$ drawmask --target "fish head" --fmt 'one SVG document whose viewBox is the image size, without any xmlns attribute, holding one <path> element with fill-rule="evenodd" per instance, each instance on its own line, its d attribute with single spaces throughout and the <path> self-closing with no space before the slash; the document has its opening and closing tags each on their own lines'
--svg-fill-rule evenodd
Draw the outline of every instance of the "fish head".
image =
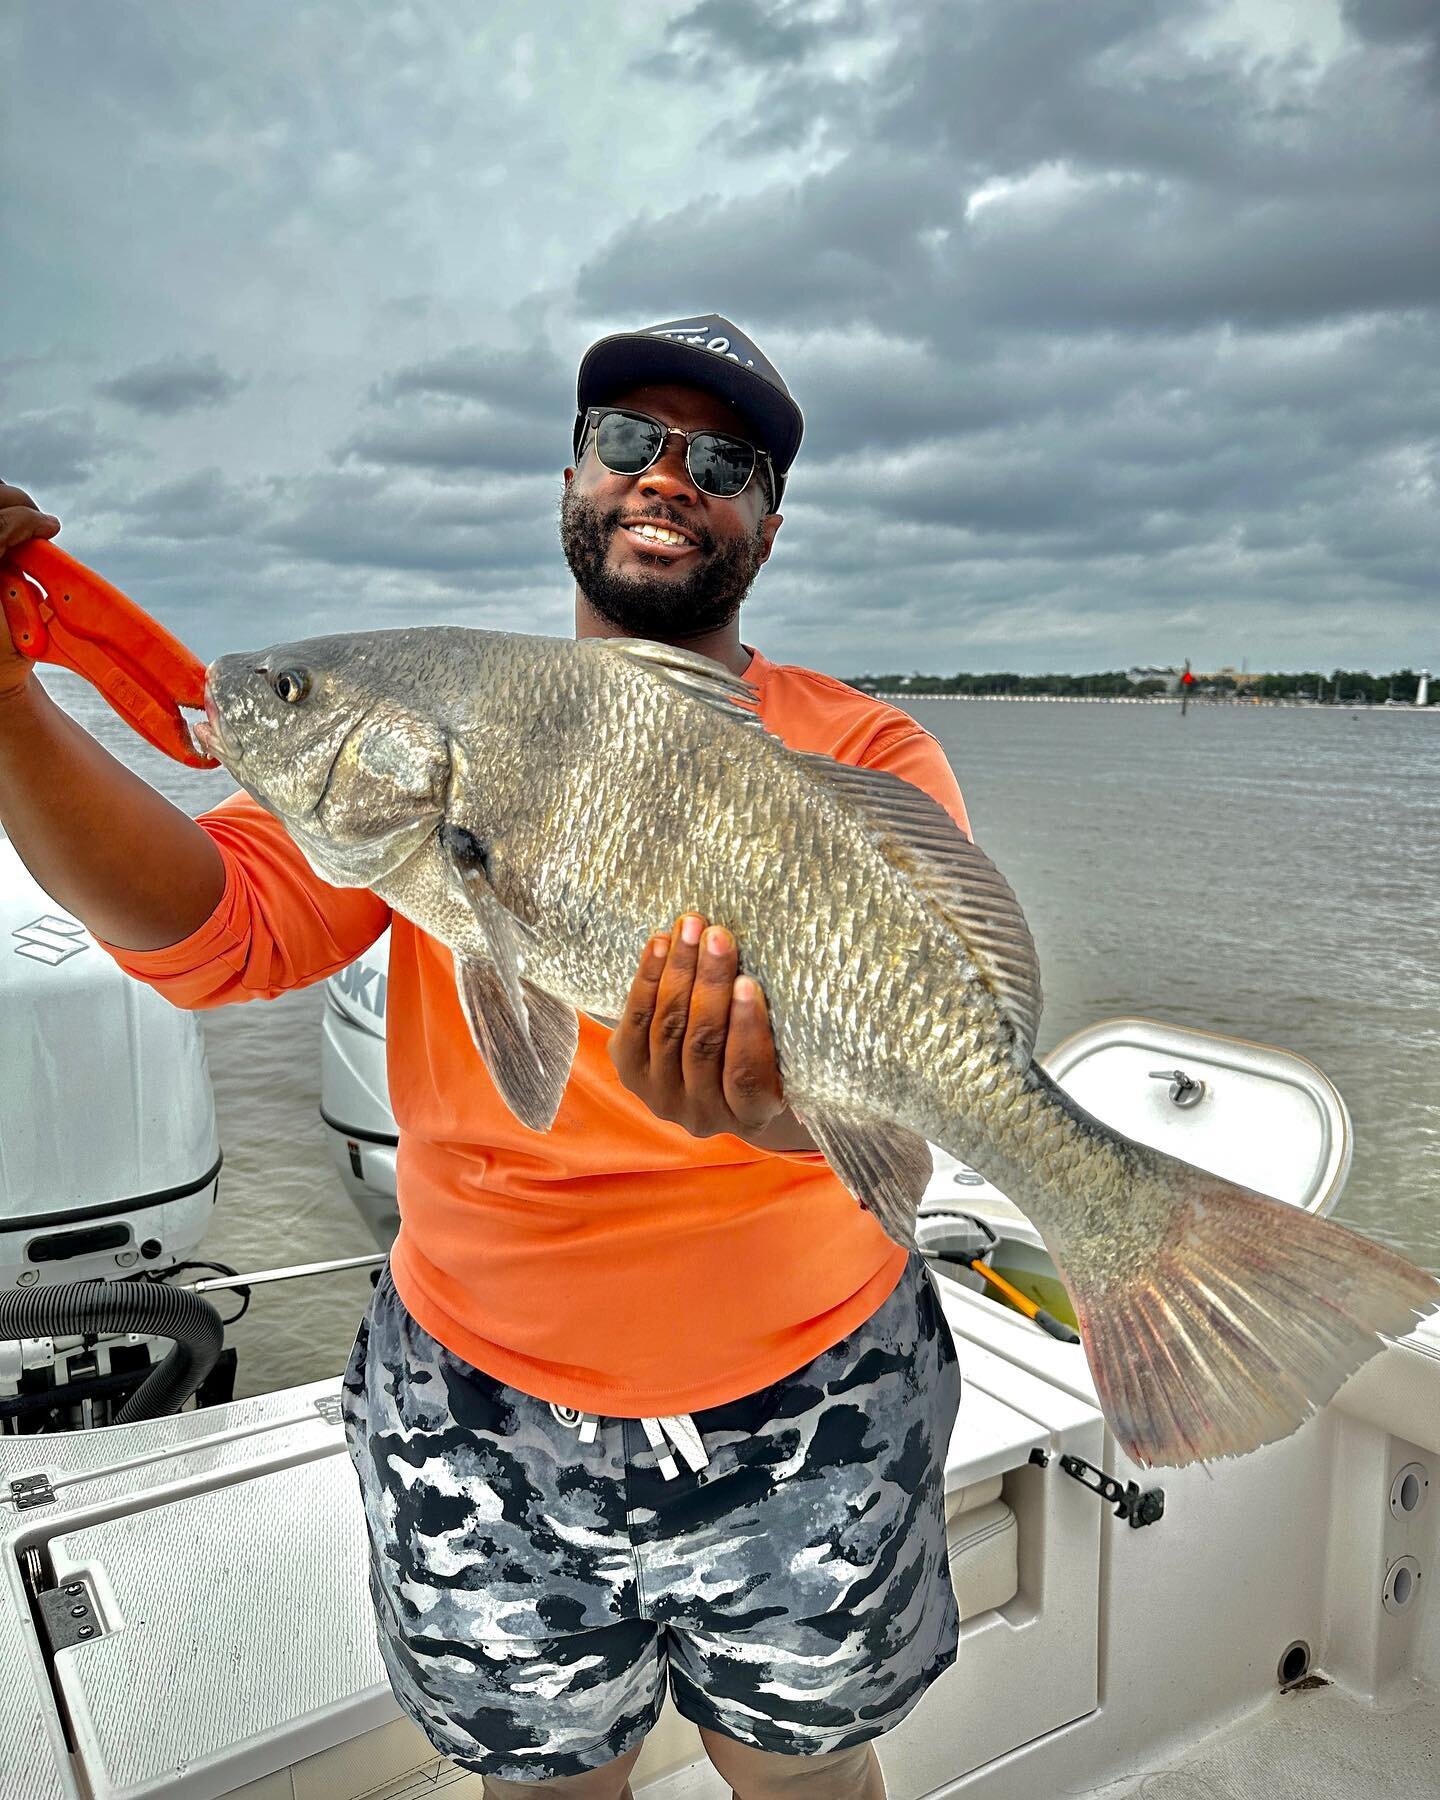
<svg viewBox="0 0 1440 1800">
<path fill-rule="evenodd" d="M 204 721 L 196 727 L 197 738 L 248 793 L 281 819 L 322 877 L 339 885 L 369 885 L 402 863 L 437 826 L 443 814 L 450 778 L 449 738 L 378 641 L 388 634 L 373 633 L 310 639 L 220 658 L 207 671 Z"/>
</svg>

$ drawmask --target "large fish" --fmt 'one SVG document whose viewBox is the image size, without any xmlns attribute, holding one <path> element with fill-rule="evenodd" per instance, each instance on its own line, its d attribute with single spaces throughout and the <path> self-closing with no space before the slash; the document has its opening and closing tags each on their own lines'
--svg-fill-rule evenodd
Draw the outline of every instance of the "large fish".
<svg viewBox="0 0 1440 1800">
<path fill-rule="evenodd" d="M 752 690 L 715 662 L 650 641 L 549 638 L 442 627 L 323 637 L 221 659 L 208 672 L 206 743 L 247 791 L 280 818 L 323 880 L 369 888 L 453 951 L 460 998 L 480 1055 L 515 1115 L 538 1132 L 553 1122 L 578 1039 L 577 1009 L 615 1020 L 649 935 L 687 909 L 727 926 L 767 997 L 787 1099 L 844 1184 L 898 1242 L 911 1247 L 916 1206 L 931 1168 L 926 1139 L 985 1172 L 1035 1223 L 1072 1298 L 1104 1413 L 1124 1451 L 1141 1464 L 1173 1466 L 1243 1453 L 1290 1434 L 1358 1365 L 1440 1300 L 1440 1283 L 1386 1247 L 1125 1138 L 1087 1114 L 1031 1060 L 1042 1000 L 1033 941 L 1011 889 L 929 796 L 899 779 L 791 750 L 759 724 Z"/>
</svg>

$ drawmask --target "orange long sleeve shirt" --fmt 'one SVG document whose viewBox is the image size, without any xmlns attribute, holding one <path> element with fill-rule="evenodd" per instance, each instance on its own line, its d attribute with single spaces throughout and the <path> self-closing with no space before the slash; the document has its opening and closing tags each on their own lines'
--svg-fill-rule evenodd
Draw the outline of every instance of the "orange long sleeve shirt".
<svg viewBox="0 0 1440 1800">
<path fill-rule="evenodd" d="M 122 968 L 186 1009 L 270 997 L 334 974 L 391 927 L 387 1012 L 387 1074 L 398 1130 L 397 1183 L 401 1227 L 390 1258 L 395 1289 L 420 1326 L 468 1363 L 536 1397 L 605 1416 L 656 1417 L 724 1403 L 782 1378 L 840 1340 L 880 1306 L 896 1286 L 907 1258 L 841 1185 L 818 1153 L 774 1155 L 727 1135 L 701 1141 L 653 1114 L 620 1084 L 607 1053 L 607 1030 L 582 1014 L 578 1052 L 553 1129 L 540 1135 L 519 1124 L 499 1096 L 473 1044 L 459 1004 L 451 952 L 366 890 L 332 888 L 314 874 L 277 819 L 240 794 L 199 818 L 226 862 L 226 889 L 213 915 L 182 943 L 143 953 L 103 945 Z M 775 665 L 756 652 L 745 677 L 758 688 L 761 721 L 792 747 L 892 772 L 929 792 L 969 834 L 963 799 L 939 745 L 909 716 L 812 670 Z"/>
</svg>

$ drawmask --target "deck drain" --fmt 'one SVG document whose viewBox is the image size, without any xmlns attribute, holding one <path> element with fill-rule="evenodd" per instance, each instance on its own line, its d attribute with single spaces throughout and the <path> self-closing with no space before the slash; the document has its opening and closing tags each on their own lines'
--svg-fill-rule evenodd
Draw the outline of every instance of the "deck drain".
<svg viewBox="0 0 1440 1800">
<path fill-rule="evenodd" d="M 1282 1689 L 1300 1680 L 1308 1673 L 1310 1659 L 1310 1647 L 1305 1640 L 1296 1640 L 1289 1645 L 1283 1653 L 1277 1665 L 1277 1678 Z"/>
</svg>

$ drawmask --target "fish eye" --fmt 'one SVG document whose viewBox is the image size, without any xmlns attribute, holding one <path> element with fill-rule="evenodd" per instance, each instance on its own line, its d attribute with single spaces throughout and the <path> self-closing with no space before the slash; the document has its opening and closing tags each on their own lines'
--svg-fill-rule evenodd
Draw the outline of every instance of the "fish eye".
<svg viewBox="0 0 1440 1800">
<path fill-rule="evenodd" d="M 283 669 L 275 674 L 271 679 L 271 684 L 278 697 L 288 704 L 294 704 L 303 699 L 310 689 L 310 678 L 307 670 Z"/>
</svg>

